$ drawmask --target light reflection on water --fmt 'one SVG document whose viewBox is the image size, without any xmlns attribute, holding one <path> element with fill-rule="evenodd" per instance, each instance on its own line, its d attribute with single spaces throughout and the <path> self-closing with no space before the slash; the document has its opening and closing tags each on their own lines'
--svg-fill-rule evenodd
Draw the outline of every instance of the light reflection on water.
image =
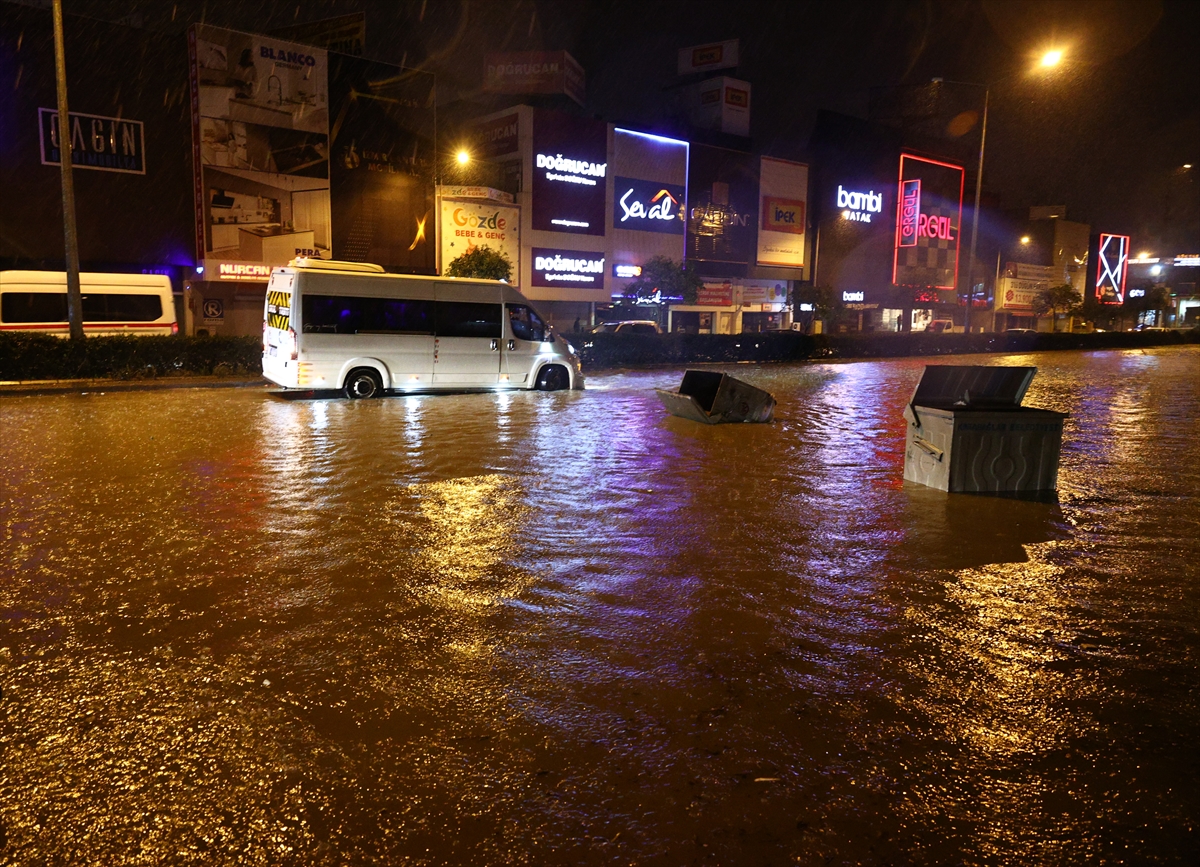
<svg viewBox="0 0 1200 867">
<path fill-rule="evenodd" d="M 154 392 L 0 399 L 0 689 L 0 863 L 523 863 L 1005 863 L 1176 862 L 1195 852 L 1198 654 L 1198 351 L 982 356 L 977 362 L 1040 366 L 1026 403 L 1068 412 L 1058 503 L 947 495 L 904 483 L 901 413 L 925 361 L 728 368 L 779 398 L 775 424 L 704 427 L 664 415 L 651 389 L 677 385 L 680 370 L 591 375 L 586 393 L 413 396 L 366 402 L 278 400 L 255 390 Z"/>
</svg>

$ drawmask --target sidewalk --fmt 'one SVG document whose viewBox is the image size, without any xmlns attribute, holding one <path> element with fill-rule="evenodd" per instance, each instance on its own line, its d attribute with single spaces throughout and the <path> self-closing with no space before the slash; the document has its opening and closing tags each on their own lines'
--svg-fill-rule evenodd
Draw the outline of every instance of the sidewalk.
<svg viewBox="0 0 1200 867">
<path fill-rule="evenodd" d="M 0 397 L 8 396 L 152 390 L 174 388 L 238 388 L 265 387 L 270 384 L 262 377 L 230 376 L 186 376 L 182 377 L 165 377 L 135 380 L 85 379 L 20 381 L 0 381 Z"/>
</svg>

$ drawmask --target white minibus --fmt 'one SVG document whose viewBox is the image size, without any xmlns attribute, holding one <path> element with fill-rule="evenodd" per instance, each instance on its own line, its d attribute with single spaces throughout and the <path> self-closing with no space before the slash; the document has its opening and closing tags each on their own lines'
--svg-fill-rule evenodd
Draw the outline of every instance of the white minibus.
<svg viewBox="0 0 1200 867">
<path fill-rule="evenodd" d="M 84 272 L 80 274 L 84 334 L 88 336 L 125 334 L 144 335 L 168 335 L 179 333 L 170 279 L 164 275 L 156 275 Z M 65 271 L 0 271 L 0 331 L 24 333 L 49 333 L 69 337 L 66 278 Z"/>
<path fill-rule="evenodd" d="M 419 277 L 387 274 L 379 265 L 301 258 L 272 270 L 265 302 L 263 333 L 263 374 L 269 380 L 288 389 L 341 389 L 349 398 L 370 398 L 386 391 L 535 389 L 548 390 L 584 388 L 579 358 L 563 337 L 556 335 L 522 294 L 503 282 L 460 278 Z"/>
</svg>

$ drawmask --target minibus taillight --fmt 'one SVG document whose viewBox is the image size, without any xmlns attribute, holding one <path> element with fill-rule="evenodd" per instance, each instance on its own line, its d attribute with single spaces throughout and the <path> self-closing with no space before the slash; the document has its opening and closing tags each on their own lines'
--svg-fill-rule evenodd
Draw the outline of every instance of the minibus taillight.
<svg viewBox="0 0 1200 867">
<path fill-rule="evenodd" d="M 298 358 L 296 334 L 293 329 L 288 328 L 284 337 L 281 348 L 285 354 L 289 356 L 292 361 Z"/>
<path fill-rule="evenodd" d="M 171 323 L 171 334 L 176 336 L 179 332 L 179 326 L 177 321 Z"/>
</svg>

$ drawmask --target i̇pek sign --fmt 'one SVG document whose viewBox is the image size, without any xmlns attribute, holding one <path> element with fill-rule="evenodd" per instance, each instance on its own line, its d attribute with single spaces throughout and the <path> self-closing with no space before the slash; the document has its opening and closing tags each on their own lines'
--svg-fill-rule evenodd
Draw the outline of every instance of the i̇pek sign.
<svg viewBox="0 0 1200 867">
<path fill-rule="evenodd" d="M 538 287 L 568 287 L 592 289 L 602 289 L 604 284 L 605 256 L 597 252 L 533 247 L 532 252 L 531 285 Z"/>
</svg>

